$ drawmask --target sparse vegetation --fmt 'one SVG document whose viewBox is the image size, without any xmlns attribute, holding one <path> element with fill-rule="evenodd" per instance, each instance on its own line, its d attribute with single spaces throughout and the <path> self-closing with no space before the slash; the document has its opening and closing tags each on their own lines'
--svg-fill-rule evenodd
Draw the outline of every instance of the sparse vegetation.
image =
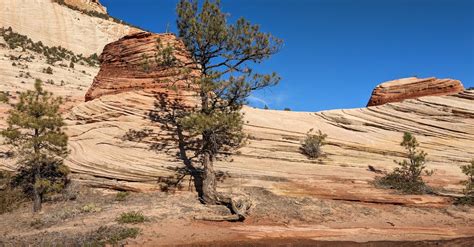
<svg viewBox="0 0 474 247">
<path fill-rule="evenodd" d="M 43 68 L 43 73 L 49 74 L 53 74 L 53 69 L 50 67 L 46 67 L 48 68 Z"/>
<path fill-rule="evenodd" d="M 22 202 L 26 201 L 25 197 L 21 190 L 18 189 L 11 186 L 11 178 L 12 174 L 8 172 L 0 171 L 0 215 L 4 213 L 10 212 L 18 207 Z"/>
<path fill-rule="evenodd" d="M 121 191 L 117 193 L 115 199 L 117 201 L 125 201 L 130 194 L 128 191 Z"/>
<path fill-rule="evenodd" d="M 174 52 L 174 48 L 169 44 L 165 44 L 159 39 L 157 39 L 157 44 L 158 42 L 157 49 L 157 53 L 155 57 L 156 61 L 156 64 L 160 66 L 170 67 L 176 65 L 177 61 L 177 60 L 173 53 Z"/>
<path fill-rule="evenodd" d="M 285 110 L 283 111 L 291 111 L 291 109 L 287 107 L 283 109 Z"/>
<path fill-rule="evenodd" d="M 0 133 L 5 139 L 6 144 L 14 148 L 17 154 L 17 164 L 19 168 L 12 180 L 12 186 L 21 188 L 28 197 L 34 200 L 33 207 L 34 212 L 41 210 L 41 205 L 45 197 L 53 193 L 59 192 L 65 187 L 68 182 L 68 177 L 69 170 L 63 163 L 63 159 L 68 155 L 67 144 L 68 137 L 60 128 L 65 125 L 59 111 L 59 107 L 62 102 L 61 98 L 54 98 L 51 93 L 43 90 L 41 82 L 37 80 L 35 84 L 35 90 L 30 90 L 20 93 L 19 102 L 15 104 L 9 114 L 7 121 L 8 127 Z"/>
<path fill-rule="evenodd" d="M 455 203 L 457 204 L 474 205 L 474 160 L 473 160 L 469 163 L 471 164 L 461 166 L 461 169 L 464 174 L 468 177 L 466 181 L 464 181 L 465 188 L 463 189 L 464 197 L 458 198 Z"/>
<path fill-rule="evenodd" d="M 321 130 L 318 130 L 318 134 L 314 133 L 314 129 L 310 129 L 307 133 L 305 138 L 302 142 L 300 150 L 309 158 L 312 159 L 316 159 L 321 157 L 322 155 L 322 146 L 326 145 L 326 142 L 327 134 L 322 133 Z"/>
<path fill-rule="evenodd" d="M 133 224 L 142 223 L 146 221 L 147 220 L 145 216 L 140 212 L 136 211 L 132 211 L 130 212 L 125 212 L 123 213 L 116 219 L 118 223 L 125 224 Z"/>
<path fill-rule="evenodd" d="M 97 66 L 99 62 L 97 54 L 93 54 L 88 57 L 85 57 L 81 54 L 77 55 L 73 52 L 64 48 L 59 46 L 49 47 L 43 44 L 41 41 L 37 42 L 33 42 L 28 36 L 19 34 L 14 32 L 10 26 L 8 29 L 0 28 L 0 36 L 2 36 L 8 45 L 9 49 L 15 49 L 20 47 L 24 50 L 29 50 L 39 54 L 43 54 L 46 58 L 48 64 L 53 64 L 59 61 L 68 60 L 74 62 L 79 62 L 79 61 L 87 63 L 90 66 Z M 20 59 L 19 57 L 10 56 L 10 60 L 16 61 Z M 31 57 L 22 57 L 21 59 L 30 61 Z"/>
<path fill-rule="evenodd" d="M 9 92 L 0 91 L 0 103 L 7 103 L 9 102 L 9 98 L 10 96 Z"/>
<path fill-rule="evenodd" d="M 433 171 L 427 171 L 425 166 L 427 154 L 422 150 L 418 151 L 419 144 L 415 137 L 410 133 L 404 133 L 403 140 L 400 145 L 405 148 L 407 152 L 408 160 L 399 161 L 395 161 L 399 166 L 390 173 L 382 177 L 376 178 L 375 183 L 379 187 L 395 189 L 408 194 L 420 194 L 429 192 L 430 190 L 425 184 L 422 178 L 423 171 L 427 175 L 431 175 Z"/>
<path fill-rule="evenodd" d="M 106 13 L 103 13 L 91 10 L 87 10 L 81 9 L 73 5 L 68 4 L 63 0 L 53 0 L 53 2 L 55 2 L 59 4 L 67 7 L 73 10 L 80 12 L 89 16 L 100 18 L 106 20 L 112 21 L 117 23 L 144 30 L 144 29 L 141 28 L 132 24 L 128 23 L 124 21 L 111 16 Z"/>
</svg>

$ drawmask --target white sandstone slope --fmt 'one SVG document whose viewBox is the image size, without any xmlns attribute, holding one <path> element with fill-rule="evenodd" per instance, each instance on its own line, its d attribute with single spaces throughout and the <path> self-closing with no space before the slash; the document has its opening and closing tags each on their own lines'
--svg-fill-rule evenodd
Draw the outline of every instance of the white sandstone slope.
<svg viewBox="0 0 474 247">
<path fill-rule="evenodd" d="M 68 49 L 78 54 L 82 54 L 86 56 L 96 53 L 100 54 L 105 45 L 133 32 L 137 31 L 137 29 L 129 26 L 117 23 L 113 21 L 86 15 L 80 12 L 52 2 L 52 0 L 0 0 L 0 27 L 12 27 L 15 32 L 29 36 L 32 40 L 36 42 L 40 41 L 49 46 L 60 46 Z"/>
</svg>

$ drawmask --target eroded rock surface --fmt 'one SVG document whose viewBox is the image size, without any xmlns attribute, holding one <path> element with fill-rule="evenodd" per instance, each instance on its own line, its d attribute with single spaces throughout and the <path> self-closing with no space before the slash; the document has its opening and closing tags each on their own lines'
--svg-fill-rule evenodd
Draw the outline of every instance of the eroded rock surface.
<svg viewBox="0 0 474 247">
<path fill-rule="evenodd" d="M 32 40 L 36 42 L 40 41 L 49 46 L 61 46 L 70 50 L 78 54 L 82 53 L 83 55 L 88 56 L 95 53 L 100 54 L 104 46 L 109 43 L 115 41 L 124 36 L 139 31 L 135 28 L 114 22 L 113 21 L 86 15 L 79 11 L 74 10 L 49 0 L 20 1 L 16 0 L 2 0 L 0 3 L 0 26 L 7 28 L 12 27 L 16 32 L 28 35 Z M 96 6 L 93 2 L 86 0 L 67 0 L 67 2 L 78 4 L 81 6 Z"/>
<path fill-rule="evenodd" d="M 406 99 L 412 99 L 424 96 L 432 96 L 456 94 L 463 91 L 464 87 L 460 81 L 452 79 L 438 79 L 433 77 L 429 78 L 421 78 L 411 77 L 385 82 L 379 85 L 373 90 L 372 95 L 367 105 L 368 106 L 373 106 L 380 105 L 392 102 L 399 102 Z"/>
<path fill-rule="evenodd" d="M 186 50 L 184 44 L 172 34 L 154 34 L 146 32 L 139 32 L 125 37 L 115 42 L 109 44 L 105 46 L 104 51 L 100 57 L 101 63 L 101 68 L 92 85 L 85 96 L 85 100 L 88 101 L 99 97 L 103 95 L 116 94 L 123 92 L 136 90 L 151 89 L 161 90 L 171 88 L 187 90 L 191 90 L 191 86 L 190 82 L 182 77 L 183 71 L 175 66 L 162 66 L 161 62 L 157 62 L 158 50 L 158 45 L 169 46 L 173 47 L 173 55 L 180 61 L 185 64 L 193 64 L 189 54 Z M 190 74 L 199 73 L 196 71 L 191 71 Z"/>
</svg>

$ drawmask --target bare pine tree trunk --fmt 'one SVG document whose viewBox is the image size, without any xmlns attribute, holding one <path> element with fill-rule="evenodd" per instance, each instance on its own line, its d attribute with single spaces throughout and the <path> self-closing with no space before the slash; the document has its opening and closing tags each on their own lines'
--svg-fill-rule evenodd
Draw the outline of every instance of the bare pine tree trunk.
<svg viewBox="0 0 474 247">
<path fill-rule="evenodd" d="M 41 211 L 42 207 L 42 201 L 41 196 L 37 190 L 38 189 L 34 188 L 34 197 L 33 208 L 33 212 L 37 212 Z"/>
<path fill-rule="evenodd" d="M 204 170 L 202 186 L 202 198 L 203 203 L 208 204 L 217 204 L 219 203 L 218 196 L 216 189 L 216 177 L 213 165 L 213 160 L 210 154 L 206 152 L 203 156 L 203 162 Z"/>
</svg>

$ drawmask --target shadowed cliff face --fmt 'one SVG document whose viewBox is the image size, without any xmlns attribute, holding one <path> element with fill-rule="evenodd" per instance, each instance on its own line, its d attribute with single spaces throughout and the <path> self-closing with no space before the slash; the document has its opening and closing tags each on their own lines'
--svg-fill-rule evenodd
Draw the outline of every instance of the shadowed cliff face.
<svg viewBox="0 0 474 247">
<path fill-rule="evenodd" d="M 425 96 L 448 95 L 461 92 L 465 89 L 460 81 L 451 79 L 438 79 L 433 77 L 429 78 L 422 78 L 410 77 L 386 82 L 379 85 L 374 89 L 367 106 L 373 106 L 380 105 L 392 102 L 399 102 L 406 99 L 413 99 Z"/>
</svg>

